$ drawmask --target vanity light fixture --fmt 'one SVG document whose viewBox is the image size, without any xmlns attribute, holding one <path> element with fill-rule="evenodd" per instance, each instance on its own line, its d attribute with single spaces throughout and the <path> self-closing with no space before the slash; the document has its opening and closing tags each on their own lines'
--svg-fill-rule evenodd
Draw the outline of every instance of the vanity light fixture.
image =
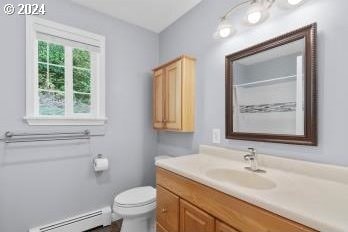
<svg viewBox="0 0 348 232">
<path fill-rule="evenodd" d="M 293 6 L 298 5 L 304 2 L 303 0 L 287 0 L 288 4 L 289 4 Z"/>
<path fill-rule="evenodd" d="M 262 20 L 265 16 L 265 9 L 266 11 L 264 4 L 260 1 L 254 0 L 251 4 L 247 12 L 247 19 L 248 23 L 252 24 L 256 24 L 262 21 Z"/>
<path fill-rule="evenodd" d="M 234 34 L 235 30 L 232 24 L 228 21 L 228 17 L 232 14 L 233 11 L 240 7 L 244 6 L 249 5 L 249 6 L 246 12 L 246 18 L 247 24 L 252 25 L 256 25 L 261 23 L 265 21 L 269 13 L 268 11 L 273 5 L 275 1 L 281 1 L 286 2 L 287 5 L 292 6 L 297 6 L 302 4 L 306 0 L 246 0 L 234 6 L 221 18 L 216 31 L 213 37 L 217 39 L 222 39 L 227 38 Z"/>
<path fill-rule="evenodd" d="M 218 28 L 214 35 L 215 38 L 226 38 L 232 35 L 235 31 L 232 25 L 227 19 L 223 17 L 220 22 L 218 26 Z"/>
</svg>

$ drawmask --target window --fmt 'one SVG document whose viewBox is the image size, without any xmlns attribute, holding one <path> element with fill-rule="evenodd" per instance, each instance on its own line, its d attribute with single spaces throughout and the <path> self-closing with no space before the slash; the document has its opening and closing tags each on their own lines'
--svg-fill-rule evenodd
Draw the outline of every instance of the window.
<svg viewBox="0 0 348 232">
<path fill-rule="evenodd" d="M 34 17 L 27 17 L 27 114 L 25 118 L 30 125 L 101 125 L 105 123 L 105 66 L 104 62 L 105 56 L 105 37 Z"/>
</svg>

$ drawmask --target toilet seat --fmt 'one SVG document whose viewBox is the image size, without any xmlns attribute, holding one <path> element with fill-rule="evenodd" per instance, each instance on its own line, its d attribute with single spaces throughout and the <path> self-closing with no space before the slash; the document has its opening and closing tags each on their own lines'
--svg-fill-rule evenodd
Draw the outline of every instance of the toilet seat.
<svg viewBox="0 0 348 232">
<path fill-rule="evenodd" d="M 139 187 L 131 189 L 121 193 L 115 197 L 114 202 L 114 206 L 120 207 L 123 208 L 129 208 L 140 207 L 152 204 L 155 202 L 156 198 L 156 189 L 150 186 L 147 186 L 143 187 Z"/>
<path fill-rule="evenodd" d="M 128 217 L 135 217 L 146 214 L 146 213 L 153 212 L 156 208 L 156 202 L 154 202 L 146 205 L 134 207 L 124 207 L 116 205 L 113 206 L 113 209 L 115 213 L 122 216 L 123 217 L 127 216 Z"/>
</svg>

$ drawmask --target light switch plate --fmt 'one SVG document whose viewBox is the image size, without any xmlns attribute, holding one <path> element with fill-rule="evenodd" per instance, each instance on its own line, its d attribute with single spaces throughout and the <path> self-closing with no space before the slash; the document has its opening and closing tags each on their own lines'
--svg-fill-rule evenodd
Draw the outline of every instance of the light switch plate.
<svg viewBox="0 0 348 232">
<path fill-rule="evenodd" d="M 212 142 L 215 144 L 220 144 L 220 139 L 221 141 L 220 136 L 221 130 L 219 129 L 213 129 L 212 132 Z"/>
</svg>

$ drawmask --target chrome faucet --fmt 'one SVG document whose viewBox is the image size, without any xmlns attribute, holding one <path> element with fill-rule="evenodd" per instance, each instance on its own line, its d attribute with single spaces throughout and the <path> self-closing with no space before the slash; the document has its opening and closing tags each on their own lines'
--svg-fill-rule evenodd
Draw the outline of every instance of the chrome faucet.
<svg viewBox="0 0 348 232">
<path fill-rule="evenodd" d="M 249 153 L 245 155 L 244 156 L 244 160 L 250 162 L 250 167 L 245 167 L 245 169 L 249 170 L 249 171 L 261 173 L 265 173 L 265 171 L 258 168 L 257 158 L 256 154 L 256 150 L 253 148 L 248 148 Z"/>
</svg>

